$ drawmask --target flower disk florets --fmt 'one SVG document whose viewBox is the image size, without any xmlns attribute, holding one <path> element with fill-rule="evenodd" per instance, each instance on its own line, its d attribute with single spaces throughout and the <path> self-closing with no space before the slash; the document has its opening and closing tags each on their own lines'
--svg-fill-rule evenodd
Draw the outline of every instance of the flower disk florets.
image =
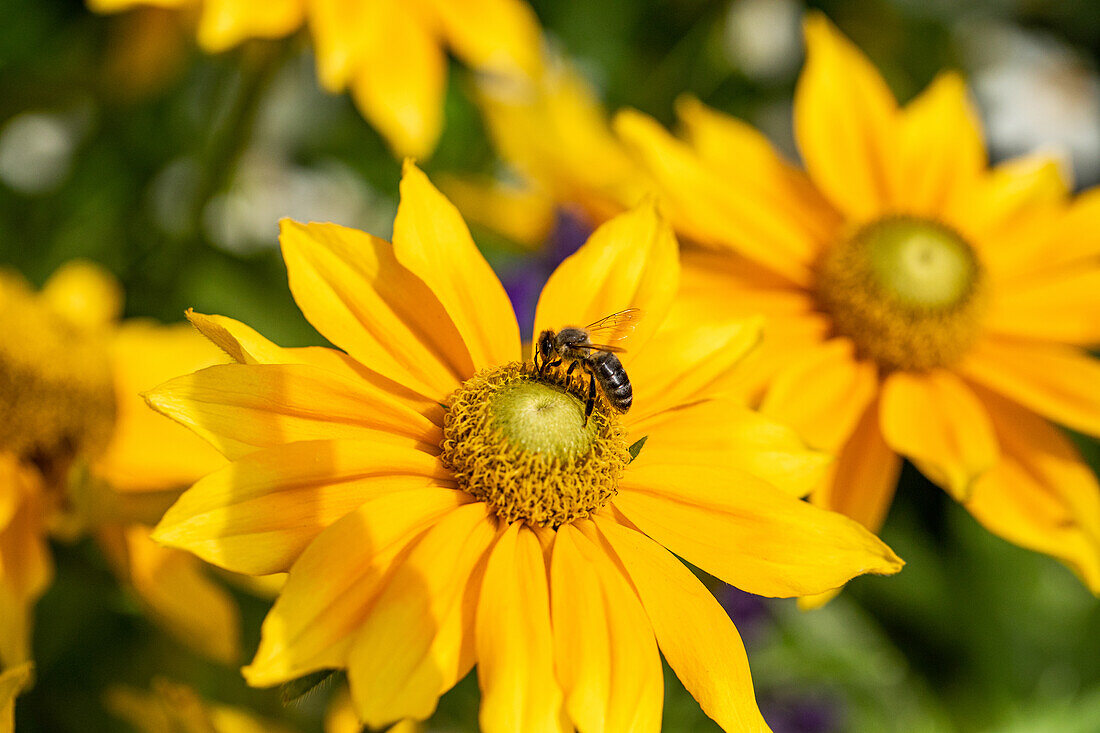
<svg viewBox="0 0 1100 733">
<path fill-rule="evenodd" d="M 978 337 L 983 299 L 984 273 L 971 246 L 952 229 L 935 222 L 911 217 L 899 216 L 880 219 L 858 229 L 854 235 L 828 249 L 819 267 L 817 287 L 819 302 L 832 318 L 837 334 L 851 338 L 862 356 L 872 358 L 884 369 L 924 370 L 954 364 Z"/>
<path fill-rule="evenodd" d="M 540 376 L 530 363 L 515 363 L 480 373 L 464 383 L 448 400 L 441 459 L 465 491 L 491 506 L 501 521 L 510 522 L 521 519 L 538 526 L 555 527 L 589 516 L 605 505 L 616 493 L 619 477 L 630 459 L 624 432 L 614 412 L 599 404 L 585 423 L 585 402 L 576 375 L 571 381 L 558 371 Z"/>
</svg>

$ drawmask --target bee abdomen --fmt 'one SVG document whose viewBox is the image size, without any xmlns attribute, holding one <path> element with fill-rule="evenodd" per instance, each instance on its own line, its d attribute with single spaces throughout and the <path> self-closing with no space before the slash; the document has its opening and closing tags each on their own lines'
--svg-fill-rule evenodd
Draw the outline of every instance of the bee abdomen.
<svg viewBox="0 0 1100 733">
<path fill-rule="evenodd" d="M 631 384 L 622 363 L 614 354 L 607 352 L 602 352 L 593 359 L 597 378 L 611 406 L 621 412 L 627 412 L 631 406 L 633 394 Z"/>
</svg>

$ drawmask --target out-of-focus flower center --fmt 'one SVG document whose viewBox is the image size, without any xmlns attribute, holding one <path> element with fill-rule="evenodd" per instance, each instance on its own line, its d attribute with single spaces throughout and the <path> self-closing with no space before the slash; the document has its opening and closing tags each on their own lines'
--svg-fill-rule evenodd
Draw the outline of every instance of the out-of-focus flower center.
<svg viewBox="0 0 1100 733">
<path fill-rule="evenodd" d="M 0 273 L 0 391 L 0 451 L 8 451 L 51 469 L 65 470 L 68 460 L 77 455 L 94 456 L 105 448 L 112 432 L 115 416 L 115 397 L 107 349 L 101 333 L 84 329 L 63 316 L 19 279 Z"/>
<path fill-rule="evenodd" d="M 871 358 L 887 369 L 925 370 L 957 362 L 977 338 L 983 299 L 984 273 L 971 246 L 950 228 L 932 221 L 900 216 L 880 219 L 858 229 L 852 237 L 829 248 L 821 262 L 816 287 L 821 306 L 831 315 L 837 334 L 851 338 L 862 356 Z"/>
<path fill-rule="evenodd" d="M 629 459 L 624 432 L 615 414 L 598 407 L 585 424 L 585 403 L 577 382 L 571 383 L 558 373 L 539 377 L 530 363 L 515 363 L 481 373 L 464 383 L 450 398 L 445 421 L 441 460 L 455 475 L 462 489 L 489 505 L 505 523 L 521 519 L 538 526 L 555 527 L 585 517 L 602 508 L 616 493 L 618 480 Z"/>
</svg>

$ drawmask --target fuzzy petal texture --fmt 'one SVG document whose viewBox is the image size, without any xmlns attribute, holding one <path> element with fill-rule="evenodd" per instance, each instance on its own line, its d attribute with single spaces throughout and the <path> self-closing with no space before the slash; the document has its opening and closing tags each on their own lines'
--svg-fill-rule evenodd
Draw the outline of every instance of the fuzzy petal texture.
<svg viewBox="0 0 1100 733">
<path fill-rule="evenodd" d="M 287 570 L 311 541 L 328 526 L 374 497 L 437 486 L 450 487 L 452 477 L 433 455 L 413 448 L 369 441 L 325 440 L 299 442 L 255 452 L 200 480 L 169 509 L 156 529 L 156 541 L 185 549 L 214 564 L 245 574 L 267 574 Z"/>
<path fill-rule="evenodd" d="M 489 556 L 476 613 L 476 632 L 477 668 L 482 697 L 479 717 L 481 729 L 487 733 L 510 733 L 517 730 L 526 733 L 566 733 L 572 729 L 565 714 L 562 691 L 556 678 L 547 571 L 542 547 L 536 534 L 521 522 L 515 522 L 505 530 Z"/>
<path fill-rule="evenodd" d="M 346 666 L 348 651 L 375 598 L 384 589 L 391 569 L 417 537 L 446 515 L 473 500 L 464 492 L 433 488 L 384 495 L 366 503 L 328 528 L 311 544 L 292 567 L 285 587 L 263 623 L 261 641 L 253 662 L 242 670 L 249 685 L 271 686 L 323 668 Z"/>
<path fill-rule="evenodd" d="M 198 30 L 198 42 L 206 51 L 214 53 L 224 51 L 250 38 L 280 38 L 291 34 L 303 24 L 305 13 L 305 0 L 270 0 L 259 5 L 252 0 L 203 0 Z"/>
<path fill-rule="evenodd" d="M 927 476 L 960 501 L 965 501 L 972 489 L 974 481 L 997 462 L 999 451 L 991 420 L 981 403 L 961 379 L 949 371 L 938 369 L 925 373 L 896 372 L 888 377 L 883 387 L 880 414 L 883 435 L 889 447 L 907 457 Z"/>
<path fill-rule="evenodd" d="M 687 567 L 661 546 L 643 535 L 598 514 L 595 520 L 602 536 L 613 550 L 635 587 L 648 616 L 662 654 L 707 715 L 729 732 L 764 733 L 770 730 L 761 716 L 754 696 L 753 685 L 743 644 L 727 613 Z"/>
<path fill-rule="evenodd" d="M 426 0 L 425 5 L 429 7 L 440 27 L 441 32 L 457 56 L 470 66 L 483 73 L 535 78 L 541 70 L 541 29 L 534 11 L 522 0 Z"/>
<path fill-rule="evenodd" d="M 669 463 L 650 464 L 644 449 L 624 475 L 613 504 L 642 531 L 687 561 L 732 585 L 759 596 L 784 597 L 807 595 L 838 587 L 853 577 L 865 573 L 891 574 L 900 570 L 902 563 L 886 545 L 853 520 L 813 506 L 783 492 L 746 473 L 729 468 Z"/>
<path fill-rule="evenodd" d="M 396 567 L 362 623 L 348 654 L 348 675 L 356 710 L 364 723 L 373 728 L 406 718 L 426 720 L 435 710 L 439 697 L 467 674 L 474 664 L 474 620 L 486 555 L 496 535 L 495 522 L 484 503 L 470 503 L 451 512 L 430 528 Z"/>
</svg>

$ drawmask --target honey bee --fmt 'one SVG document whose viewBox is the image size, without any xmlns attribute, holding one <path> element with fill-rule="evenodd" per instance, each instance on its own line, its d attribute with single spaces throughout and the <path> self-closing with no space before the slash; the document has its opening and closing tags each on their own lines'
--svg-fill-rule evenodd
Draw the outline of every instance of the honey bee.
<svg viewBox="0 0 1100 733">
<path fill-rule="evenodd" d="M 631 383 L 617 354 L 626 350 L 615 344 L 630 335 L 643 312 L 637 308 L 630 308 L 610 315 L 583 328 L 568 326 L 559 331 L 545 330 L 538 337 L 534 358 L 540 375 L 569 361 L 566 376 L 568 380 L 578 367 L 589 375 L 588 394 L 585 406 L 585 425 L 593 410 L 599 386 L 612 408 L 624 414 L 631 408 L 633 394 Z"/>
</svg>

